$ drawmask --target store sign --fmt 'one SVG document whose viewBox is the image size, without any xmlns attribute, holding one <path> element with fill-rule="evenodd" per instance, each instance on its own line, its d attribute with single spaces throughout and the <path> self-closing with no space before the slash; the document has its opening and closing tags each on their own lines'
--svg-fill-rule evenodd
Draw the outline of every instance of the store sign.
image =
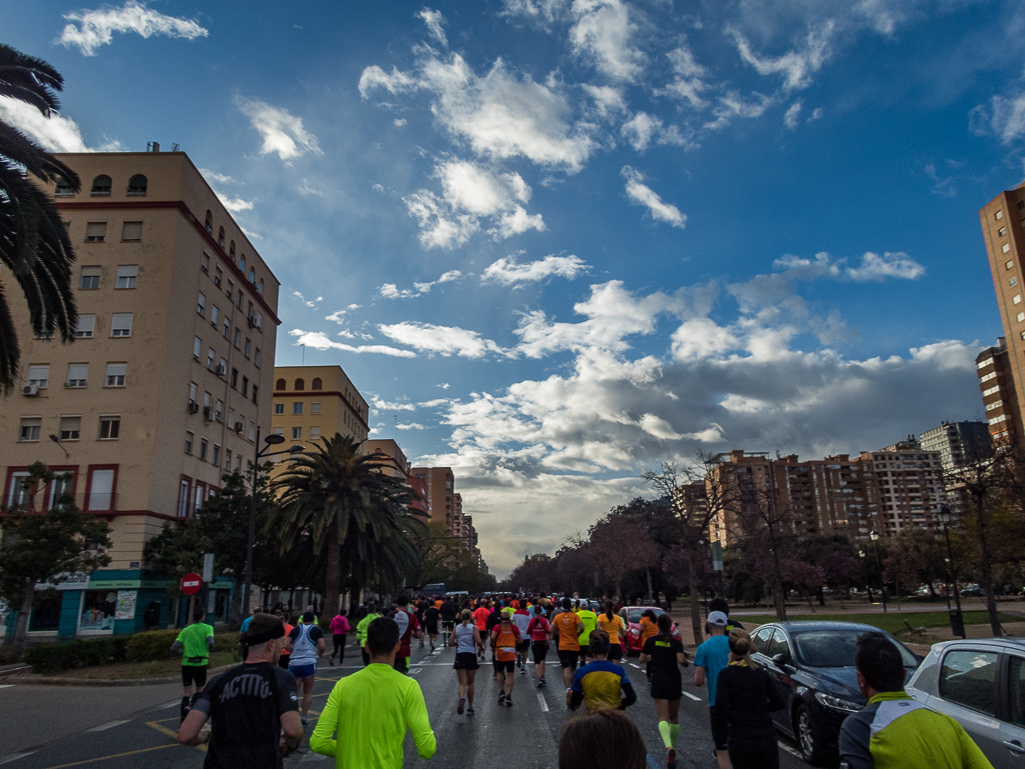
<svg viewBox="0 0 1025 769">
<path fill-rule="evenodd" d="M 117 590 L 147 588 L 164 588 L 167 584 L 167 580 L 122 580 L 100 579 L 91 579 L 88 585 L 89 589 L 110 589 Z"/>
<path fill-rule="evenodd" d="M 85 572 L 76 572 L 59 575 L 55 583 L 48 582 L 35 584 L 35 590 L 49 590 L 54 589 L 59 591 L 70 590 L 80 590 L 85 589 L 88 585 L 90 577 L 89 573 Z"/>
</svg>

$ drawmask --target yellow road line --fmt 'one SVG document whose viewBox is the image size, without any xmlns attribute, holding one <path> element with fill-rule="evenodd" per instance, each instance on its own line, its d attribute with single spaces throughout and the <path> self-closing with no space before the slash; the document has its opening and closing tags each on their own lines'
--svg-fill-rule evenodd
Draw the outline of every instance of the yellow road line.
<svg viewBox="0 0 1025 769">
<path fill-rule="evenodd" d="M 179 720 L 176 718 L 169 718 L 148 722 L 146 722 L 146 725 L 176 740 L 177 740 L 177 731 L 168 728 L 160 725 L 162 722 L 171 721 L 173 722 Z M 206 744 L 202 744 L 194 747 L 203 752 L 207 752 L 208 749 Z"/>
<path fill-rule="evenodd" d="M 133 755 L 156 750 L 168 748 L 181 747 L 176 743 L 173 744 L 163 745 L 126 752 L 69 763 L 48 767 L 48 769 L 64 769 L 71 767 Z"/>
</svg>

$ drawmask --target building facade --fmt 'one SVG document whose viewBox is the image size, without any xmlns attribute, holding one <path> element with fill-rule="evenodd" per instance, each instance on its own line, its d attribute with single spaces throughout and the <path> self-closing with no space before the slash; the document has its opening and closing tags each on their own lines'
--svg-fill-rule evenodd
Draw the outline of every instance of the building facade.
<svg viewBox="0 0 1025 769">
<path fill-rule="evenodd" d="M 364 445 L 368 455 L 380 458 L 378 463 L 384 473 L 401 478 L 411 489 L 414 499 L 408 506 L 413 513 L 424 519 L 429 517 L 427 505 L 427 487 L 424 479 L 411 473 L 410 465 L 404 453 L 395 440 L 391 439 L 373 439 L 366 441 Z"/>
<path fill-rule="evenodd" d="M 995 346 L 983 350 L 976 358 L 977 371 L 990 436 L 992 444 L 999 444 L 1020 438 L 1021 413 L 1015 380 L 1012 373 L 1012 362 L 1011 353 L 1007 346 L 1005 337 L 999 337 Z"/>
<path fill-rule="evenodd" d="M 943 421 L 940 426 L 924 432 L 919 436 L 920 447 L 925 451 L 939 453 L 942 469 L 946 471 L 965 466 L 968 463 L 991 456 L 992 450 L 988 424 L 984 422 L 969 421 L 949 422 Z"/>
<path fill-rule="evenodd" d="M 16 392 L 3 398 L 0 410 L 0 466 L 4 474 L 3 503 L 28 505 L 21 483 L 28 465 L 38 459 L 67 477 L 41 490 L 32 505 L 45 510 L 61 491 L 71 494 L 81 509 L 108 521 L 112 531 L 109 568 L 45 594 L 30 619 L 30 632 L 44 636 L 132 632 L 143 627 L 142 612 L 160 600 L 166 621 L 166 585 L 146 572 L 143 545 L 163 528 L 190 518 L 220 486 L 223 472 L 243 470 L 254 453 L 257 427 L 270 424 L 279 282 L 184 152 L 58 154 L 79 175 L 84 188 L 76 194 L 63 185 L 51 190 L 78 255 L 72 278 L 79 317 L 73 345 L 33 336 L 21 297 L 10 303 L 22 348 L 21 380 Z M 227 590 L 211 590 L 211 610 L 227 604 Z"/>
</svg>

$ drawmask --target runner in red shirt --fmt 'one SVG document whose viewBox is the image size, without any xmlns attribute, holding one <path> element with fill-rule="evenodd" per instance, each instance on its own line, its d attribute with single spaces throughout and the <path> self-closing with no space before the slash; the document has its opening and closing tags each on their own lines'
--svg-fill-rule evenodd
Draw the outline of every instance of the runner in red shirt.
<svg viewBox="0 0 1025 769">
<path fill-rule="evenodd" d="M 400 649 L 395 658 L 394 668 L 401 673 L 408 674 L 409 666 L 409 659 L 411 655 L 411 640 L 414 638 L 421 639 L 423 634 L 417 619 L 408 609 L 409 599 L 407 595 L 399 595 L 397 599 L 397 608 L 394 619 L 399 626 L 400 640 L 401 644 Z"/>
<path fill-rule="evenodd" d="M 534 617 L 530 619 L 527 628 L 527 636 L 531 639 L 535 669 L 535 673 L 538 678 L 538 688 L 546 687 L 545 673 L 546 669 L 546 657 L 548 652 L 551 633 L 551 627 L 549 622 L 539 610 Z"/>
</svg>

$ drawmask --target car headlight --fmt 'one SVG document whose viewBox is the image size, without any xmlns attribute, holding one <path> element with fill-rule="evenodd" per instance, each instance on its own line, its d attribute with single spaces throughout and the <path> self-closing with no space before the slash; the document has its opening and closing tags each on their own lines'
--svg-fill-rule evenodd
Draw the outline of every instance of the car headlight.
<svg viewBox="0 0 1025 769">
<path fill-rule="evenodd" d="M 856 712 L 863 709 L 863 705 L 852 701 L 840 698 L 820 692 L 816 692 L 814 696 L 817 701 L 821 704 L 832 709 L 847 712 Z"/>
<path fill-rule="evenodd" d="M 629 634 L 636 636 L 640 634 L 639 630 L 635 628 L 631 628 L 629 632 L 631 633 Z"/>
</svg>

